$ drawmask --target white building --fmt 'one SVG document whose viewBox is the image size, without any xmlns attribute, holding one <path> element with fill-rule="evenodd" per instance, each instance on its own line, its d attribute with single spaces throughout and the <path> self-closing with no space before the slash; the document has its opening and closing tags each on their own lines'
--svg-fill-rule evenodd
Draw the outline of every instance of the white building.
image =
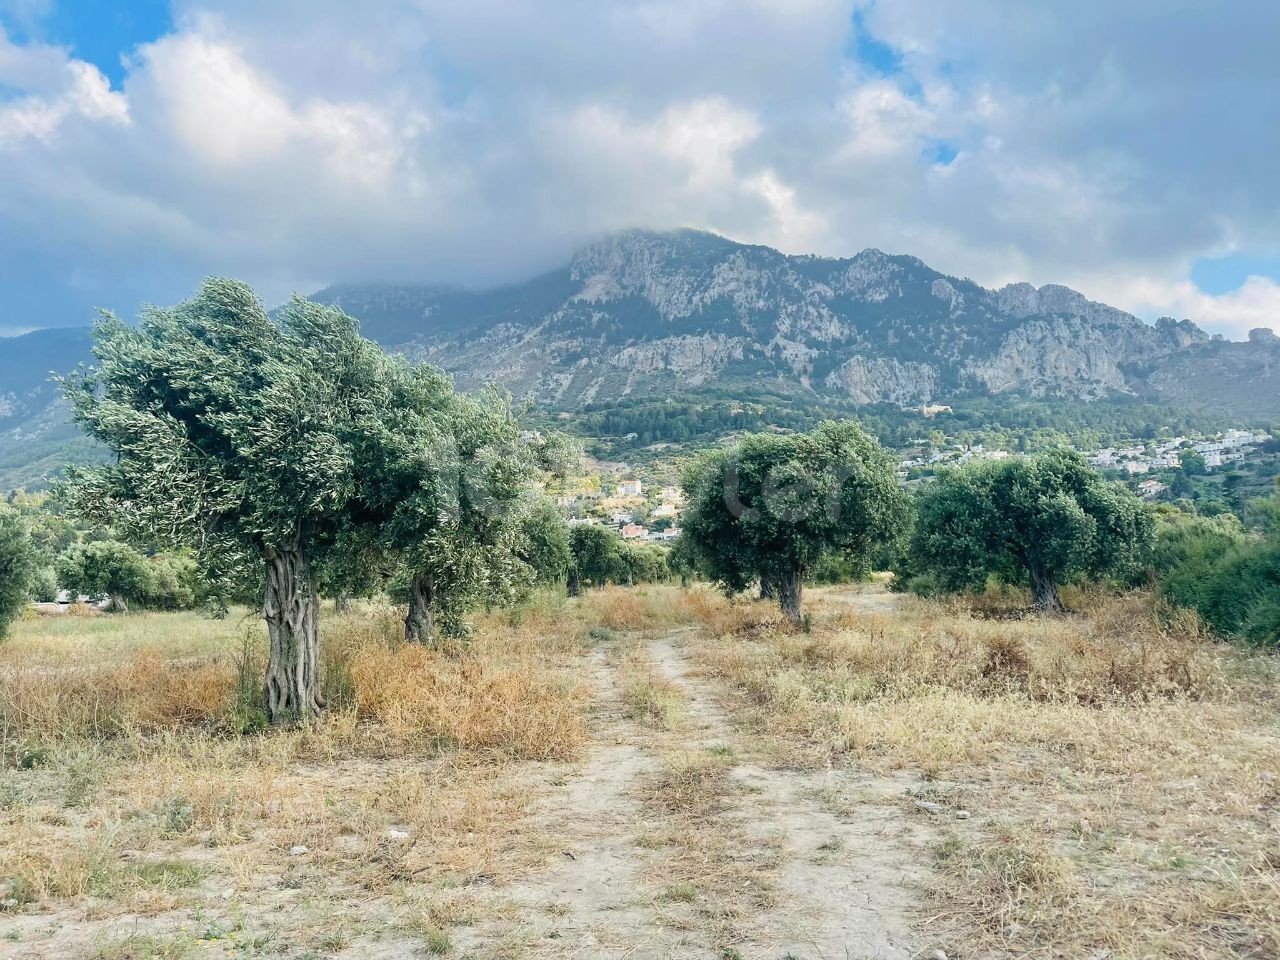
<svg viewBox="0 0 1280 960">
<path fill-rule="evenodd" d="M 1168 485 L 1154 479 L 1149 479 L 1138 484 L 1137 488 L 1139 492 L 1144 498 L 1151 499 L 1168 489 Z"/>
</svg>

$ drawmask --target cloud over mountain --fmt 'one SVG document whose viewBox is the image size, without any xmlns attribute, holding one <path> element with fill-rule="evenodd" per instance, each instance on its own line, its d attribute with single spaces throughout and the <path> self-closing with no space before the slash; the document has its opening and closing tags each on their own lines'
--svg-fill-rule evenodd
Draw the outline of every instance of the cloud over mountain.
<svg viewBox="0 0 1280 960">
<path fill-rule="evenodd" d="M 126 50 L 121 83 L 35 27 L 18 37 L 11 4 L 0 6 L 0 297 L 0 328 L 77 322 L 95 302 L 131 311 L 139 300 L 176 300 L 206 272 L 243 275 L 272 298 L 332 281 L 402 279 L 480 283 L 517 278 L 559 262 L 586 237 L 629 226 L 696 226 L 793 251 L 847 254 L 867 246 L 906 251 L 992 286 L 1015 278 L 1068 283 L 1099 299 L 1146 314 L 1177 313 L 1237 337 L 1280 316 L 1280 286 L 1259 276 L 1232 293 L 1206 294 L 1188 280 L 1196 258 L 1276 248 L 1280 191 L 1270 167 L 1280 136 L 1272 94 L 1280 78 L 1267 38 L 1280 31 L 1280 8 L 1251 2 L 1212 9 L 1191 2 L 1084 3 L 1052 9 L 985 0 L 959 5 L 933 0 L 744 0 L 390 2 L 374 5 L 179 1 L 170 27 Z"/>
</svg>

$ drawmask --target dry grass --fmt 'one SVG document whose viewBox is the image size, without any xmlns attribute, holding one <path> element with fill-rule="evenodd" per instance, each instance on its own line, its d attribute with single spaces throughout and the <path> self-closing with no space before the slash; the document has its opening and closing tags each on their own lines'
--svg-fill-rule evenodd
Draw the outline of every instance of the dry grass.
<svg viewBox="0 0 1280 960">
<path fill-rule="evenodd" d="M 677 684 L 664 676 L 648 658 L 636 652 L 623 655 L 621 659 L 622 694 L 627 714 L 632 719 L 658 730 L 667 731 L 677 730 L 686 724 L 687 716 L 684 699 Z"/>
<path fill-rule="evenodd" d="M 656 585 L 634 588 L 610 586 L 585 592 L 579 605 L 579 615 L 591 624 L 600 624 L 614 631 L 627 631 L 669 628 L 684 625 L 692 620 L 687 604 L 691 592 L 672 586 Z"/>
<path fill-rule="evenodd" d="M 706 931 L 712 943 L 722 945 L 724 957 L 736 955 L 730 945 L 745 940 L 763 912 L 776 904 L 779 857 L 776 838 L 763 839 L 749 834 L 732 815 L 744 792 L 733 777 L 735 758 L 725 749 L 693 749 L 672 746 L 666 754 L 659 769 L 638 784 L 637 799 L 655 824 L 640 842 L 660 854 L 645 878 L 661 891 L 660 897 L 671 925 Z"/>
<path fill-rule="evenodd" d="M 974 812 L 939 848 L 932 917 L 947 924 L 964 955 L 1062 957 L 1271 957 L 1280 955 L 1280 728 L 1277 724 L 1277 664 L 1213 643 L 1195 621 L 1161 608 L 1148 597 L 1072 596 L 1086 612 L 1060 618 L 1010 618 L 1016 598 L 985 598 L 980 610 L 903 598 L 896 613 L 852 606 L 834 590 L 813 592 L 814 630 L 804 633 L 737 627 L 700 649 L 703 665 L 736 688 L 756 732 L 790 762 L 844 763 L 909 774 L 933 783 L 931 799 Z"/>
<path fill-rule="evenodd" d="M 584 627 L 596 616 L 552 596 L 526 608 L 480 616 L 473 642 L 430 649 L 402 645 L 397 611 L 372 605 L 324 621 L 326 689 L 332 708 L 324 721 L 306 728 L 244 733 L 244 703 L 256 697 L 263 653 L 260 627 L 247 620 L 208 621 L 190 614 L 28 620 L 15 625 L 13 641 L 0 648 L 0 957 L 15 943 L 16 957 L 222 957 L 231 946 L 249 956 L 276 955 L 263 945 L 278 940 L 300 955 L 330 955 L 344 945 L 388 941 L 409 954 L 444 949 L 473 892 L 521 875 L 556 853 L 526 822 L 532 803 L 561 776 L 554 761 L 576 757 L 585 739 Z M 141 917 L 140 925 L 120 933 L 116 917 Z M 226 935 L 206 936 L 209 924 Z"/>
<path fill-rule="evenodd" d="M 404 646 L 395 651 L 379 644 L 357 650 L 349 665 L 356 716 L 376 721 L 391 734 L 402 738 L 424 737 L 443 746 L 507 750 L 517 756 L 543 759 L 568 758 L 577 754 L 585 739 L 585 721 L 579 706 L 587 694 L 579 687 L 570 687 L 519 656 L 505 663 L 472 651 L 451 653 L 417 646 Z"/>
</svg>

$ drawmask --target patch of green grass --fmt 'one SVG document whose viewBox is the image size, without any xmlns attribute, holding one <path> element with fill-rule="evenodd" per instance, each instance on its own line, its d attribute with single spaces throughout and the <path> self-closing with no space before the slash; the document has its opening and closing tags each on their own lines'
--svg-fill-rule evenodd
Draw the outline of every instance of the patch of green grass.
<svg viewBox="0 0 1280 960">
<path fill-rule="evenodd" d="M 120 938 L 113 938 L 99 945 L 90 956 L 90 960 L 184 960 L 191 955 L 192 945 L 189 939 L 184 937 L 163 937 L 135 934 Z"/>
<path fill-rule="evenodd" d="M 960 837 L 953 833 L 948 833 L 933 845 L 933 852 L 936 859 L 943 862 L 950 861 L 962 853 L 964 845 Z"/>
<path fill-rule="evenodd" d="M 698 889 L 693 883 L 677 883 L 664 888 L 661 899 L 668 902 L 691 903 L 696 901 L 700 895 Z"/>
<path fill-rule="evenodd" d="M 452 949 L 452 940 L 446 931 L 434 926 L 427 926 L 422 930 L 423 946 L 427 953 L 433 955 L 444 955 Z"/>
<path fill-rule="evenodd" d="M 202 880 L 205 872 L 195 865 L 181 860 L 167 859 L 159 861 L 137 864 L 128 872 L 137 885 L 149 889 L 176 889 L 194 886 Z"/>
</svg>

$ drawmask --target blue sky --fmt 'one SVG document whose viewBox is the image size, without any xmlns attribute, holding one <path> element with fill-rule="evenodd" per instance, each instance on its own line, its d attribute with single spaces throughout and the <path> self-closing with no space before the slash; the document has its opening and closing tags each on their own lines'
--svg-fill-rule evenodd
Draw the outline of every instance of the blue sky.
<svg viewBox="0 0 1280 960">
<path fill-rule="evenodd" d="M 45 3 L 22 3 L 0 4 L 0 24 L 4 25 L 11 40 L 21 43 L 48 43 L 66 47 L 71 54 L 96 66 L 118 90 L 125 76 L 124 59 L 143 44 L 154 40 L 174 29 L 168 0 L 133 0 L 121 3 L 98 0 L 76 0 Z"/>
<path fill-rule="evenodd" d="M 866 246 L 916 254 L 937 268 L 993 286 L 1016 280 L 1065 283 L 1145 317 L 1174 314 L 1235 338 L 1280 319 L 1280 194 L 1273 161 L 1280 153 L 1279 70 L 1270 39 L 1280 33 L 1280 5 L 1249 0 L 1222 5 L 1176 0 L 1031 5 L 1004 0 L 491 0 L 387 0 L 368 6 L 333 0 L 120 2 L 0 0 L 0 332 L 85 322 L 99 304 L 131 315 L 142 301 L 174 301 L 210 272 L 244 276 L 270 301 L 336 281 L 375 279 L 492 284 L 560 263 L 585 238 L 627 226 L 696 226 L 795 252 L 849 255 Z"/>
</svg>

